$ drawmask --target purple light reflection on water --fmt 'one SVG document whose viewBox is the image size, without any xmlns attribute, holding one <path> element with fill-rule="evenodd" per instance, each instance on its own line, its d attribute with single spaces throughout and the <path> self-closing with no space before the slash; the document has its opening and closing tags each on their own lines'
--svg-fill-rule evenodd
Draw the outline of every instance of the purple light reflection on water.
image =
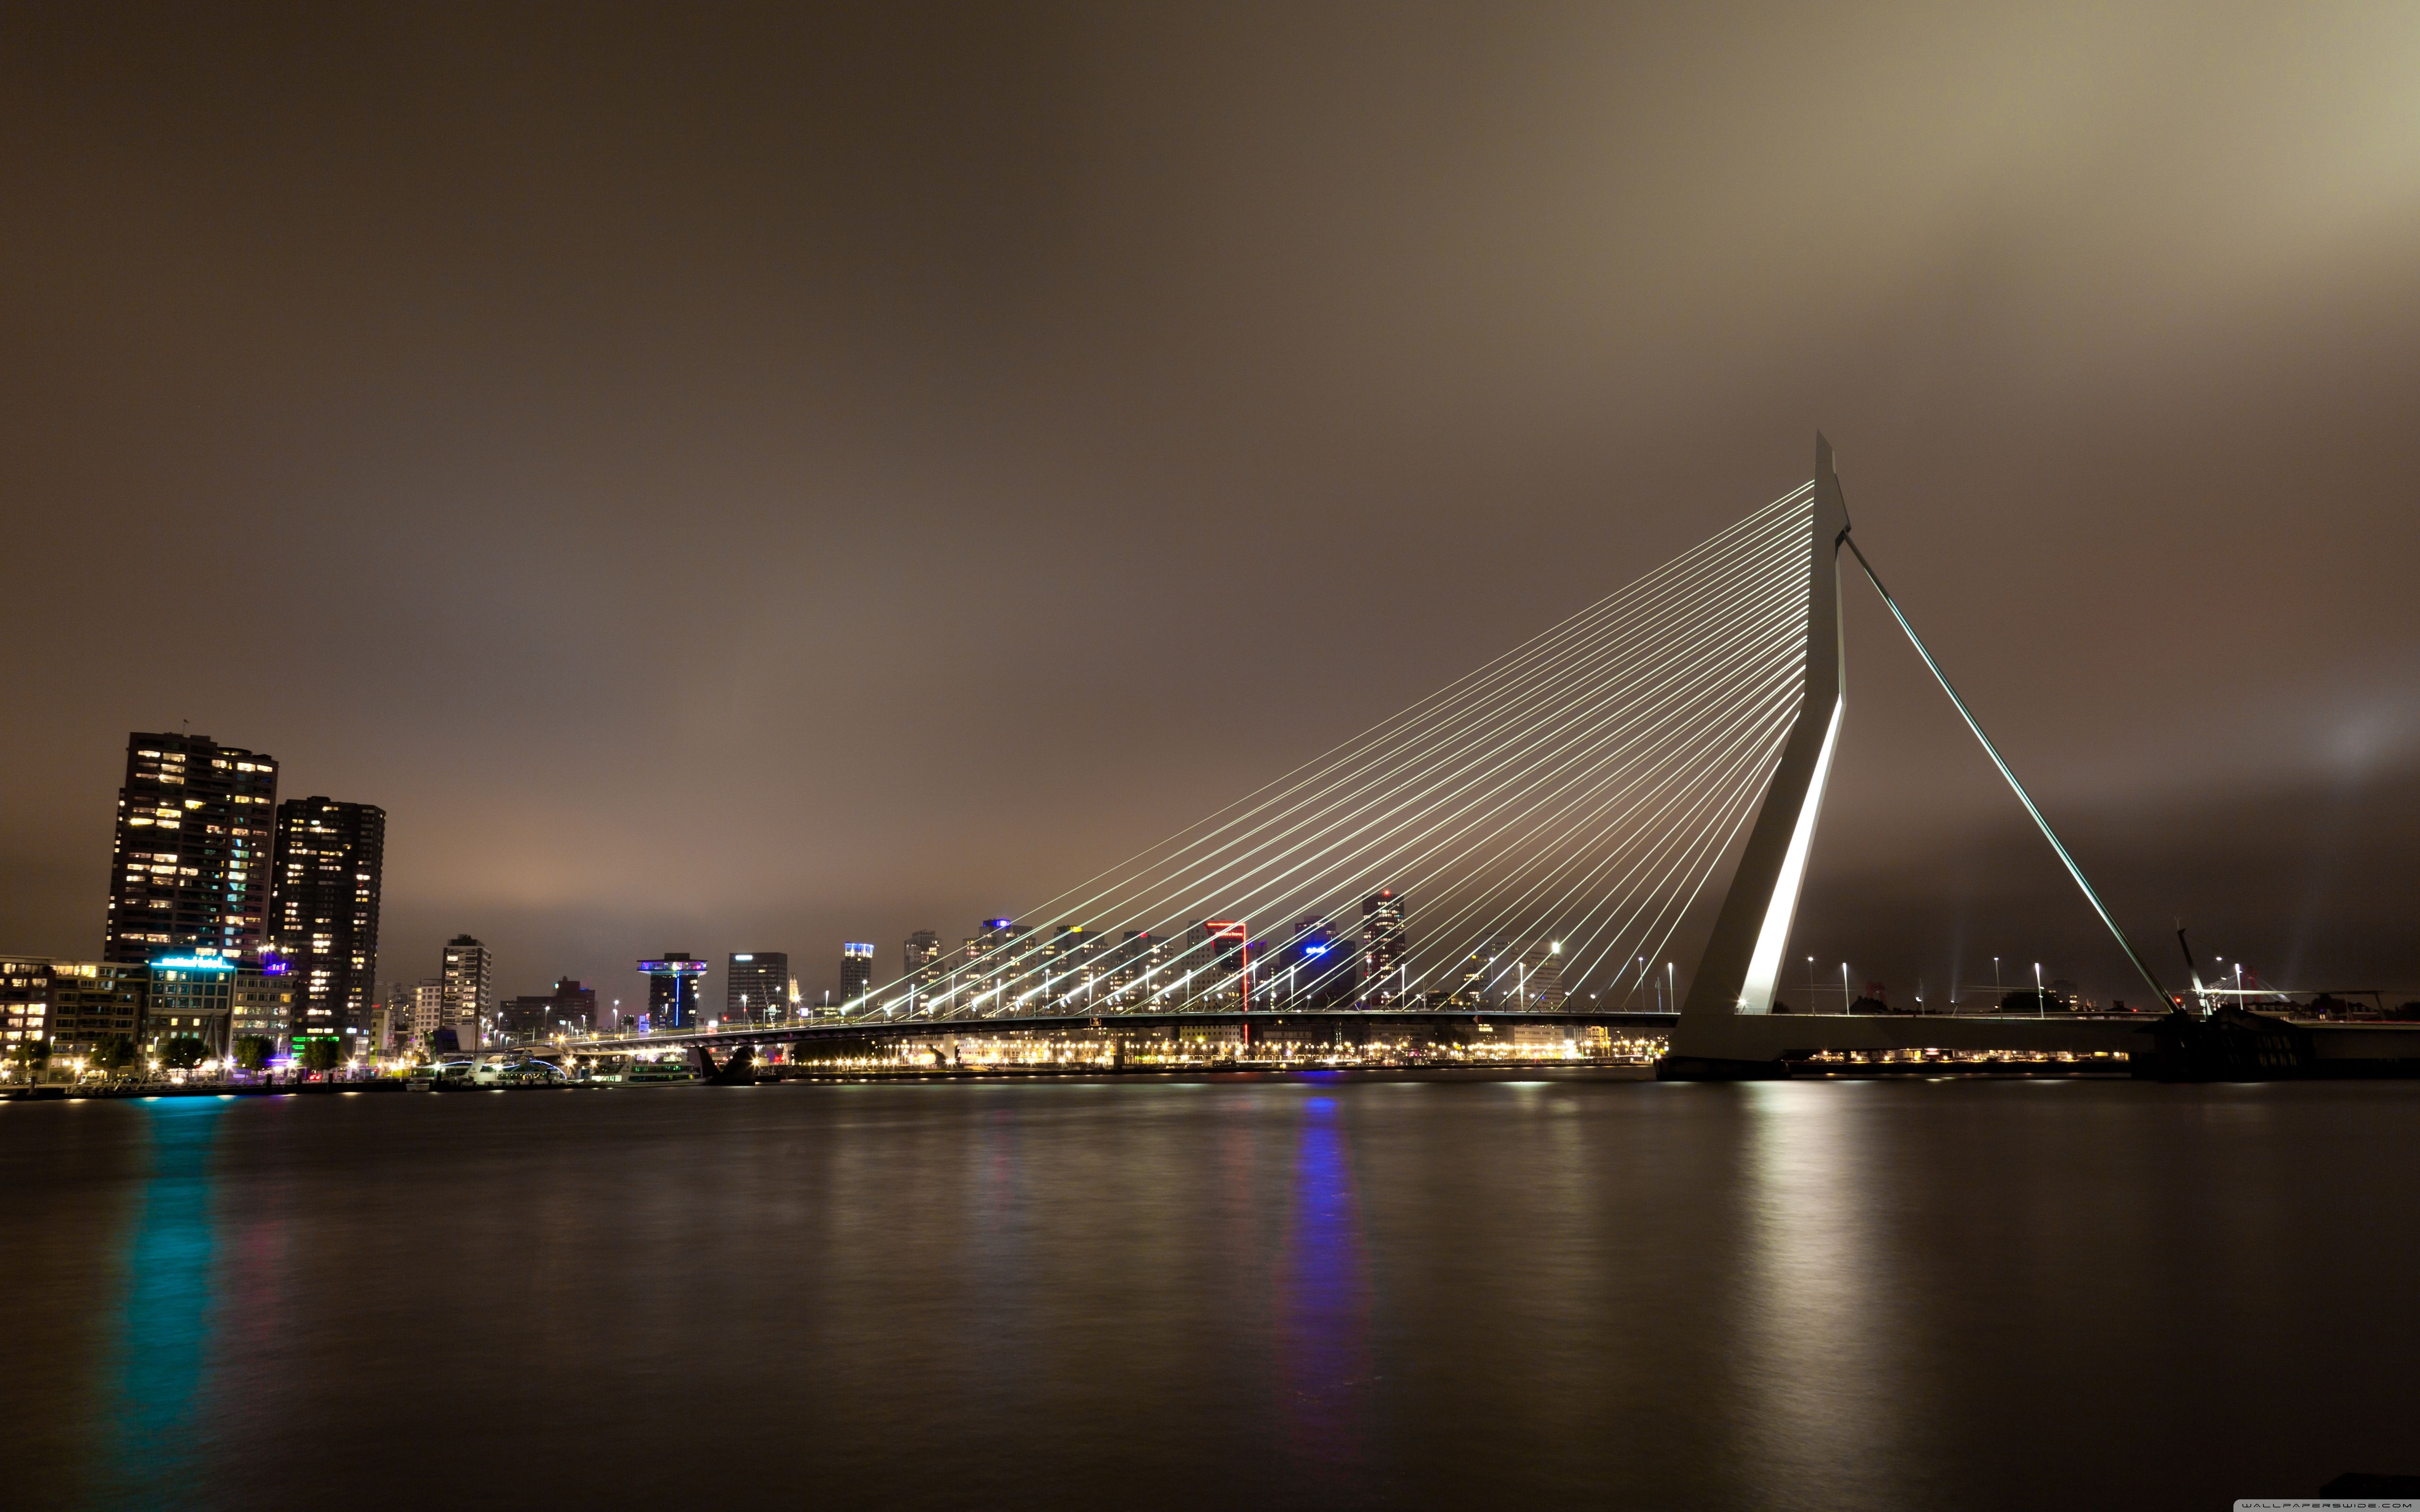
<svg viewBox="0 0 2420 1512">
<path fill-rule="evenodd" d="M 1280 1264 L 1283 1297 L 1277 1318 L 1282 1398 L 1278 1404 L 1294 1465 L 1314 1484 L 1302 1488 L 1311 1502 L 1353 1491 L 1368 1471 L 1368 1395 L 1373 1377 L 1370 1339 L 1372 1308 L 1367 1249 L 1347 1142 L 1335 1098 L 1315 1095 L 1303 1102 Z"/>
</svg>

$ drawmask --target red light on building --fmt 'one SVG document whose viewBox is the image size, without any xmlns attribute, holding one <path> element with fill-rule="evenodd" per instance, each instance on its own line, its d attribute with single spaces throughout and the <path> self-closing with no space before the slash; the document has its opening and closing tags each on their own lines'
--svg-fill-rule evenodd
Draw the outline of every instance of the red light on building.
<svg viewBox="0 0 2420 1512">
<path fill-rule="evenodd" d="M 1241 919 L 1212 919 L 1203 921 L 1202 926 L 1207 938 L 1213 942 L 1234 940 L 1239 977 L 1241 1008 L 1248 1013 L 1250 1010 L 1250 966 L 1248 921 Z"/>
</svg>

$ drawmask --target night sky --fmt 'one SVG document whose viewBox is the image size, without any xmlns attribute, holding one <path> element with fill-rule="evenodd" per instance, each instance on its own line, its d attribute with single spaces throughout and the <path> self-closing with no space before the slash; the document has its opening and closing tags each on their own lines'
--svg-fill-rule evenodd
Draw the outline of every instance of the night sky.
<svg viewBox="0 0 2420 1512">
<path fill-rule="evenodd" d="M 640 954 L 785 948 L 811 991 L 835 982 L 842 939 L 873 940 L 887 981 L 902 937 L 1039 901 L 1464 672 L 1807 478 L 1818 426 L 1832 438 L 1859 540 L 2160 967 L 2175 972 L 2174 927 L 2289 984 L 2420 990 L 2412 925 L 2419 836 L 2420 8 L 1801 8 L 1205 7 L 768 8 L 80 7 L 0 12 L 0 529 L 8 748 L 0 795 L 0 948 L 97 954 L 126 733 L 179 726 L 280 758 L 283 793 L 380 803 L 390 814 L 381 980 L 432 975 L 446 934 L 488 939 L 508 992 L 574 974 L 628 997 Z M 1848 724 L 1793 949 L 1937 998 L 2000 955 L 2125 996 L 2123 964 L 1861 582 L 1850 582 Z"/>
</svg>

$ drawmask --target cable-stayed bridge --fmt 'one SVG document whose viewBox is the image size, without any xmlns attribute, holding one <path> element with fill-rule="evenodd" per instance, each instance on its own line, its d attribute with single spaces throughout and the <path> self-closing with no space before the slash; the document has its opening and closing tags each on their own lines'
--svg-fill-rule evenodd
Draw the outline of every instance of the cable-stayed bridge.
<svg viewBox="0 0 2420 1512">
<path fill-rule="evenodd" d="M 1671 1038 L 1660 1073 L 1675 1078 L 1763 1077 L 1816 1052 L 1919 1049 L 2140 1054 L 2153 1050 L 2160 1016 L 1818 1014 L 1778 1000 L 1780 971 L 1846 707 L 1838 573 L 1844 548 L 1867 577 L 2159 1004 L 2182 1003 L 2158 980 L 1856 547 L 1828 444 L 1819 438 L 1814 478 L 1598 602 L 1221 810 L 1012 917 L 991 920 L 960 949 L 812 1024 L 719 1025 L 705 1033 L 651 1036 L 652 1044 L 723 1044 L 1092 1025 L 1259 1024 L 1446 1013 L 1666 1026 Z M 628 1040 L 594 1040 L 570 1048 L 627 1048 Z"/>
</svg>

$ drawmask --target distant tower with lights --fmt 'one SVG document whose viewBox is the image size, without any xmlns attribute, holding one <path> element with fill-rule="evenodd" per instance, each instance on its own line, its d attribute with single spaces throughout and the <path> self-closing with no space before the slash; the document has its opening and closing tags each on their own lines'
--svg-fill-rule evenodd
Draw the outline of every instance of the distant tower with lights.
<svg viewBox="0 0 2420 1512">
<path fill-rule="evenodd" d="M 848 942 L 844 944 L 841 969 L 840 1001 L 845 1005 L 855 1004 L 870 994 L 873 980 L 875 947 L 870 943 Z"/>
<path fill-rule="evenodd" d="M 1404 930 L 1404 902 L 1388 887 L 1364 898 L 1361 935 L 1361 998 L 1365 1003 L 1392 1004 L 1403 995 L 1407 941 Z"/>
<path fill-rule="evenodd" d="M 710 964 L 685 952 L 666 952 L 659 958 L 639 961 L 636 968 L 648 977 L 647 1025 L 653 1033 L 697 1028 L 697 1003 L 700 982 Z"/>
</svg>

